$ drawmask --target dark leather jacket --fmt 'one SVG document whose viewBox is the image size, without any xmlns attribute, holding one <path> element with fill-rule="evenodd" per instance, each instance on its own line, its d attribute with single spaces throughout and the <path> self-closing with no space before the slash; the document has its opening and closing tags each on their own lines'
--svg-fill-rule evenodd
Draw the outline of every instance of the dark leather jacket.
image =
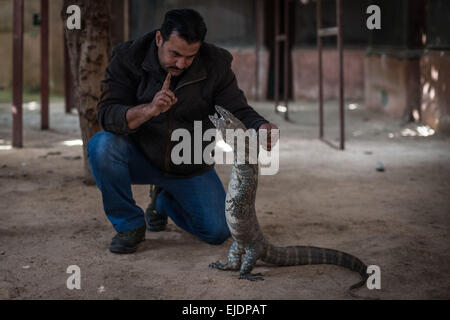
<svg viewBox="0 0 450 320">
<path fill-rule="evenodd" d="M 260 125 L 268 122 L 249 106 L 243 93 L 238 87 L 235 76 L 231 69 L 232 55 L 226 50 L 204 42 L 201 47 L 191 66 L 177 79 L 172 77 L 170 88 L 175 94 L 179 101 L 167 111 L 149 120 L 134 130 L 129 130 L 126 119 L 126 113 L 128 109 L 141 104 L 151 102 L 155 94 L 161 89 L 166 73 L 160 66 L 157 55 L 157 47 L 155 41 L 156 30 L 138 39 L 122 43 L 114 48 L 111 60 L 106 70 L 105 79 L 102 83 L 102 95 L 98 105 L 98 119 L 104 130 L 118 134 L 129 134 L 143 153 L 152 164 L 170 176 L 187 177 L 197 175 L 209 170 L 214 166 L 203 163 L 194 165 L 194 121 L 202 121 L 202 132 L 214 126 L 207 116 L 215 113 L 214 106 L 219 105 L 229 110 L 249 128 L 258 129 Z M 191 163 L 175 165 L 171 160 L 171 150 L 179 141 L 171 141 L 171 133 L 178 128 L 185 128 L 192 134 Z M 212 142 L 207 141 L 202 143 L 204 148 Z"/>
</svg>

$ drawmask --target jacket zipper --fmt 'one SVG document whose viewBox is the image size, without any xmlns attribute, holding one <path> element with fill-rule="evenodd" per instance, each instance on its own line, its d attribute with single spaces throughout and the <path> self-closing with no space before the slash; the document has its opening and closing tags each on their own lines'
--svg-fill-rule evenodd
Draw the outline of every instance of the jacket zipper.
<svg viewBox="0 0 450 320">
<path fill-rule="evenodd" d="M 166 147 L 165 158 L 164 165 L 165 163 L 165 168 L 166 172 L 169 172 L 169 166 L 170 148 L 171 136 L 173 128 L 172 114 L 172 110 L 171 108 L 168 112 L 168 135 Z M 207 78 L 205 75 L 204 77 L 184 83 L 174 89 L 174 92 L 179 89 L 187 85 L 195 83 L 203 80 Z"/>
<path fill-rule="evenodd" d="M 165 166 L 166 172 L 169 172 L 169 158 L 170 146 L 172 130 L 172 110 L 169 110 L 168 113 L 168 132 L 169 132 L 167 140 L 165 156 Z"/>
<path fill-rule="evenodd" d="M 187 85 L 195 83 L 206 79 L 207 77 L 205 76 L 203 77 L 198 79 L 183 83 L 174 89 L 174 92 L 179 89 Z"/>
</svg>

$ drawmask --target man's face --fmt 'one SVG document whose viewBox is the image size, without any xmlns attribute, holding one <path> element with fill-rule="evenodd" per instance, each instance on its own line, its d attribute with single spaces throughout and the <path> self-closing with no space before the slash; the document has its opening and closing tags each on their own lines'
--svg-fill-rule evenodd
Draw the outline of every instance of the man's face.
<svg viewBox="0 0 450 320">
<path fill-rule="evenodd" d="M 201 42 L 189 44 L 183 39 L 179 37 L 176 31 L 172 32 L 172 33 L 167 41 L 163 41 L 162 35 L 160 31 L 157 31 L 156 36 L 156 44 L 158 47 L 158 56 L 161 67 L 175 77 L 179 76 L 193 63 L 195 56 L 200 48 Z"/>
</svg>

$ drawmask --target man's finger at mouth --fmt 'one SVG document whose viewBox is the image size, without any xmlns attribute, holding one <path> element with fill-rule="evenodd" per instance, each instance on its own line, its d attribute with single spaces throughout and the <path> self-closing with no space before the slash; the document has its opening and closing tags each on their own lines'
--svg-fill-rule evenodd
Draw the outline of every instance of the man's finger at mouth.
<svg viewBox="0 0 450 320">
<path fill-rule="evenodd" d="M 169 71 L 168 73 L 162 87 L 162 89 L 168 89 L 170 85 L 170 83 L 171 75 Z"/>
</svg>

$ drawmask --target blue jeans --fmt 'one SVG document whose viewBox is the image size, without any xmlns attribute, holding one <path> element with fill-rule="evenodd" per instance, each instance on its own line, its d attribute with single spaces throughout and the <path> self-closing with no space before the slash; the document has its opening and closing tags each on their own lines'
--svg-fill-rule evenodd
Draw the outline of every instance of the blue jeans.
<svg viewBox="0 0 450 320">
<path fill-rule="evenodd" d="M 148 161 L 129 136 L 125 135 L 117 135 L 109 132 L 101 131 L 91 138 L 87 148 L 90 167 L 96 183 L 102 194 L 103 204 L 105 213 L 117 232 L 121 232 L 135 229 L 145 225 L 144 213 L 142 209 L 137 206 L 132 196 L 131 184 L 152 184 L 161 187 L 163 191 L 157 196 L 156 207 L 158 213 L 169 216 L 179 227 L 211 244 L 219 244 L 224 242 L 230 235 L 225 216 L 225 190 L 215 170 L 213 169 L 201 175 L 189 178 L 171 178 L 166 176 Z"/>
</svg>

